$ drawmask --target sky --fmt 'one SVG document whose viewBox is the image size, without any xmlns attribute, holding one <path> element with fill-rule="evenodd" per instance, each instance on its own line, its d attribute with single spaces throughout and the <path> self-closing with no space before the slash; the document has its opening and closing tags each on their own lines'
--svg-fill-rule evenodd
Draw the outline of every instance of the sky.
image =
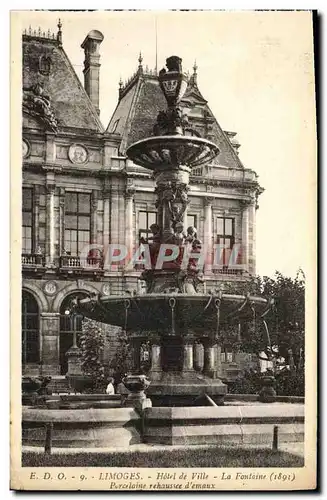
<svg viewBox="0 0 327 500">
<path fill-rule="evenodd" d="M 158 70 L 164 67 L 167 56 L 178 55 L 183 59 L 183 70 L 192 72 L 195 59 L 198 67 L 198 86 L 223 130 L 235 131 L 241 146 L 239 154 L 244 166 L 256 171 L 265 190 L 259 199 L 256 233 L 257 274 L 270 276 L 277 270 L 293 278 L 300 267 L 307 273 L 312 270 L 316 251 L 315 243 L 316 145 L 312 24 L 310 12 L 265 11 L 257 12 L 248 11 L 174 12 L 170 11 L 116 12 L 32 12 L 25 12 L 21 20 L 21 27 L 57 31 L 57 19 L 61 17 L 64 48 L 82 82 L 84 53 L 80 46 L 88 32 L 93 29 L 101 30 L 105 38 L 101 45 L 100 94 L 101 122 L 106 127 L 117 103 L 119 79 L 127 80 L 137 68 L 140 50 L 143 57 L 143 65 L 154 69 L 156 57 L 156 25 Z"/>
</svg>

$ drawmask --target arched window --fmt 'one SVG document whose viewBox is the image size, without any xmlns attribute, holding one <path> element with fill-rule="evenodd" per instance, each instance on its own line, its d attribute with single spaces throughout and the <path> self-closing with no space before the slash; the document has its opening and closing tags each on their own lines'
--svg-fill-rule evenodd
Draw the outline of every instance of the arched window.
<svg viewBox="0 0 327 500">
<path fill-rule="evenodd" d="M 86 298 L 88 295 L 84 292 L 77 292 L 67 296 L 63 301 L 60 308 L 60 360 L 61 374 L 65 375 L 68 369 L 68 365 L 66 353 L 73 344 L 74 336 L 75 331 L 77 346 L 79 342 L 79 337 L 82 330 L 82 323 L 83 317 L 78 314 L 70 314 L 72 300 L 76 298 Z"/>
<path fill-rule="evenodd" d="M 34 297 L 29 293 L 23 290 L 22 297 L 22 365 L 39 363 L 40 361 L 39 329 L 39 310 L 38 305 Z"/>
</svg>

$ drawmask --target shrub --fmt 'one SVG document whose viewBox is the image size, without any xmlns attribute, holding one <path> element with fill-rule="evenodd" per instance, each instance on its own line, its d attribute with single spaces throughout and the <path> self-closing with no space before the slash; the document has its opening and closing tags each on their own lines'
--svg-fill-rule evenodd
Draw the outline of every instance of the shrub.
<svg viewBox="0 0 327 500">
<path fill-rule="evenodd" d="M 276 381 L 276 389 L 277 395 L 290 396 L 304 396 L 305 383 L 304 376 L 304 369 L 290 370 L 285 369 L 275 375 Z"/>
<path fill-rule="evenodd" d="M 133 351 L 129 342 L 129 339 L 124 331 L 119 338 L 119 344 L 116 351 L 115 355 L 111 362 L 109 367 L 111 371 L 116 384 L 120 383 L 125 374 L 130 372 L 133 368 Z"/>
<path fill-rule="evenodd" d="M 103 364 L 104 333 L 98 322 L 90 319 L 84 319 L 82 326 L 82 332 L 80 336 L 80 345 L 82 353 L 82 368 L 83 374 L 89 376 L 92 380 L 91 388 L 86 391 L 89 392 L 104 392 L 106 385 L 105 372 Z"/>
</svg>

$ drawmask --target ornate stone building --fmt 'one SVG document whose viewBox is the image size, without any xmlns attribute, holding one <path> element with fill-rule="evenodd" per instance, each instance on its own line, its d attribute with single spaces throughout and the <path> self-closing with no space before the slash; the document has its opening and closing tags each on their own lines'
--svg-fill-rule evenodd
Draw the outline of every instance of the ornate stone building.
<svg viewBox="0 0 327 500">
<path fill-rule="evenodd" d="M 22 353 L 23 373 L 64 376 L 67 370 L 66 353 L 73 341 L 73 332 L 81 328 L 79 319 L 72 322 L 66 311 L 73 296 L 97 293 L 118 294 L 141 288 L 140 269 L 109 265 L 104 256 L 109 244 L 125 244 L 131 254 L 138 247 L 140 238 L 148 234 L 150 225 L 156 221 L 154 186 L 151 172 L 135 165 L 125 157 L 125 151 L 130 144 L 152 134 L 158 112 L 166 107 L 156 73 L 144 67 L 141 55 L 137 70 L 126 84 L 119 83 L 118 104 L 106 129 L 99 120 L 99 93 L 100 47 L 104 36 L 97 30 L 91 30 L 81 45 L 84 50 L 84 87 L 80 82 L 63 48 L 61 25 L 59 21 L 57 34 L 28 30 L 23 35 L 23 131 L 22 264 L 23 285 L 22 296 Z M 218 144 L 221 152 L 214 162 L 194 170 L 191 179 L 190 200 L 185 223 L 196 227 L 200 238 L 209 249 L 221 241 L 230 249 L 239 246 L 237 267 L 223 265 L 215 270 L 208 261 L 205 270 L 208 290 L 226 281 L 243 280 L 255 271 L 255 221 L 258 195 L 262 192 L 255 172 L 243 166 L 238 153 L 240 145 L 234 132 L 223 131 L 198 88 L 196 64 L 182 103 L 190 124 L 186 133 L 202 136 Z M 220 376 L 229 377 L 237 371 L 242 358 L 236 359 L 232 353 L 222 353 L 218 350 Z M 117 340 L 117 329 L 107 327 L 106 360 L 113 357 Z M 92 245 L 86 259 L 82 257 L 86 245 Z"/>
</svg>

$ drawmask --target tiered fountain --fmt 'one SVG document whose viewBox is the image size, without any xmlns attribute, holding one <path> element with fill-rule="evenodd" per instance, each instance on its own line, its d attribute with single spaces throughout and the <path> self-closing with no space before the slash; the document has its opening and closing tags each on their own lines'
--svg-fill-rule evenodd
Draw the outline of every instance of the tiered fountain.
<svg viewBox="0 0 327 500">
<path fill-rule="evenodd" d="M 158 79 L 168 105 L 167 110 L 159 113 L 154 129 L 154 136 L 139 141 L 128 147 L 127 156 L 136 164 L 154 171 L 157 198 L 158 224 L 151 225 L 153 236 L 147 241 L 143 241 L 145 253 L 148 257 L 148 265 L 142 276 L 146 283 L 146 294 L 130 296 L 103 296 L 79 300 L 77 308 L 84 315 L 99 321 L 123 327 L 130 334 L 136 348 L 142 338 L 150 341 L 152 346 L 152 363 L 149 375 L 151 382 L 148 392 L 154 404 L 183 405 L 198 404 L 200 397 L 206 394 L 214 398 L 216 403 L 222 404 L 227 388 L 215 375 L 215 345 L 219 342 L 220 332 L 225 321 L 234 315 L 241 315 L 242 319 L 252 318 L 254 311 L 259 318 L 271 306 L 265 298 L 236 295 L 202 293 L 203 273 L 203 248 L 194 228 L 190 227 L 185 231 L 184 222 L 188 201 L 189 179 L 191 169 L 211 160 L 220 153 L 217 145 L 203 138 L 183 135 L 184 126 L 188 125 L 179 105 L 187 86 L 187 76 L 182 72 L 181 59 L 175 55 L 166 60 L 168 71 L 164 69 L 160 71 Z M 196 341 L 204 345 L 204 372 L 199 373 L 193 369 L 193 346 Z"/>
<path fill-rule="evenodd" d="M 192 167 L 211 160 L 219 153 L 218 146 L 204 139 L 183 135 L 184 119 L 178 105 L 185 89 L 187 80 L 181 69 L 181 59 L 174 56 L 167 59 L 168 71 L 162 70 L 159 75 L 159 81 L 168 103 L 168 110 L 160 113 L 154 128 L 155 136 L 135 143 L 128 150 L 126 155 L 137 164 L 153 170 L 156 181 L 158 223 L 152 227 L 153 237 L 143 244 L 149 261 L 143 274 L 147 287 L 146 294 L 94 297 L 75 301 L 75 309 L 84 315 L 98 321 L 123 327 L 130 336 L 136 350 L 141 339 L 152 343 L 151 367 L 148 378 L 136 372 L 123 380 L 131 392 L 125 401 L 111 401 L 119 395 L 109 396 L 100 394 L 69 396 L 63 402 L 63 395 L 46 402 L 46 408 L 23 407 L 23 443 L 32 446 L 43 446 L 45 437 L 44 425 L 53 425 L 52 446 L 65 448 L 78 447 L 128 447 L 141 442 L 167 444 L 234 444 L 243 445 L 249 443 L 271 444 L 273 427 L 277 422 L 284 441 L 302 441 L 304 433 L 304 410 L 303 403 L 284 405 L 259 403 L 252 398 L 250 403 L 237 400 L 222 407 L 227 388 L 215 375 L 215 345 L 219 343 L 226 324 L 233 317 L 237 322 L 262 321 L 271 304 L 269 300 L 259 297 L 225 294 L 221 292 L 208 294 L 203 292 L 201 266 L 198 258 L 203 249 L 194 229 L 189 227 L 184 233 L 184 220 L 188 199 L 189 177 Z M 195 341 L 204 344 L 204 365 L 202 374 L 193 369 L 193 345 Z M 170 252 L 170 260 L 161 261 Z M 153 404 L 144 395 L 145 388 Z M 268 396 L 272 400 L 271 389 Z"/>
</svg>

